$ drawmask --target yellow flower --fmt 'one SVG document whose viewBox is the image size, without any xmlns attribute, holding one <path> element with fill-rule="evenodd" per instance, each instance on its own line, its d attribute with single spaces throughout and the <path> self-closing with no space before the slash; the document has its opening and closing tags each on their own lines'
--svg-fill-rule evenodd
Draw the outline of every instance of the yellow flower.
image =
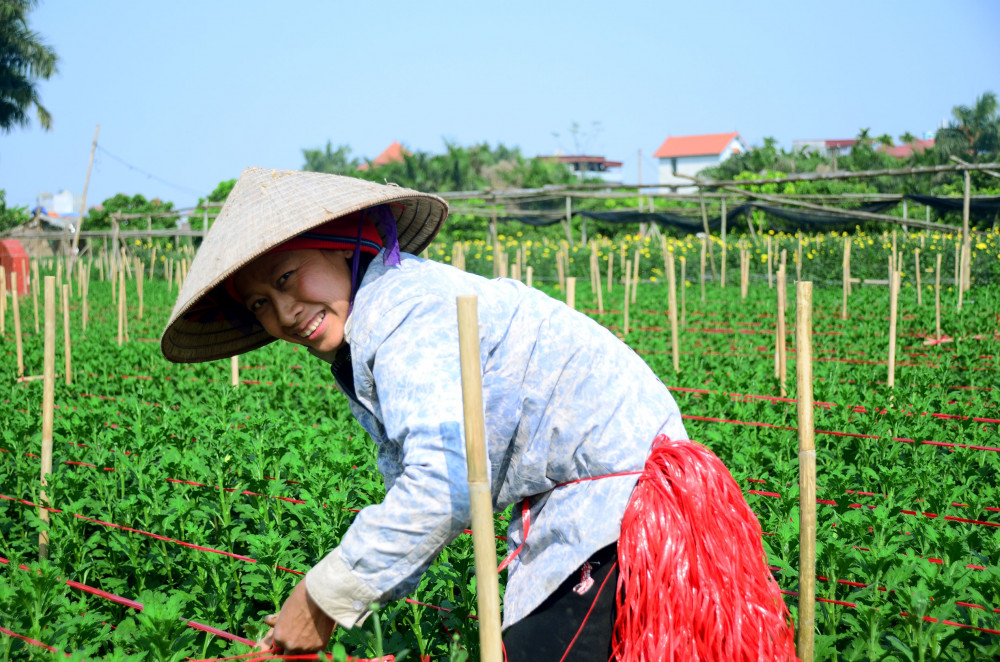
<svg viewBox="0 0 1000 662">
<path fill-rule="evenodd" d="M 980 242 L 976 244 L 976 248 L 980 250 L 987 250 L 987 246 L 984 242 Z"/>
</svg>

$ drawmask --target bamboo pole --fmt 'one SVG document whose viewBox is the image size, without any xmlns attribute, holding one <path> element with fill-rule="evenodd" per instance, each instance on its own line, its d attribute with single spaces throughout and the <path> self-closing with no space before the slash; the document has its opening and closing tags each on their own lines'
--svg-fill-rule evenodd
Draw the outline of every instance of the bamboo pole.
<svg viewBox="0 0 1000 662">
<path fill-rule="evenodd" d="M 676 282 L 674 259 L 673 252 L 667 254 L 668 299 L 668 306 L 671 334 L 671 348 L 673 364 L 675 373 L 679 373 L 679 348 Z"/>
<path fill-rule="evenodd" d="M 680 281 L 681 303 L 681 317 L 680 324 L 682 328 L 686 326 L 686 257 L 680 257 L 681 271 Z"/>
<path fill-rule="evenodd" d="M 940 280 L 941 270 L 942 254 L 938 251 L 936 258 L 935 287 L 935 309 L 936 331 L 936 338 L 938 339 L 942 338 L 941 325 L 940 286 L 941 278 Z"/>
<path fill-rule="evenodd" d="M 842 268 L 843 272 L 842 277 L 842 301 L 841 320 L 848 320 L 848 297 L 850 293 L 850 279 L 851 281 L 849 261 L 850 257 L 851 240 L 849 237 L 844 239 L 844 246 L 842 262 Z"/>
<path fill-rule="evenodd" d="M 48 475 L 52 473 L 53 428 L 54 416 L 55 356 L 55 278 L 47 275 L 44 280 L 44 331 L 43 407 L 42 422 L 41 469 L 40 480 L 41 484 L 40 499 L 42 506 L 47 506 L 50 502 L 45 490 Z M 39 516 L 46 526 L 39 534 L 39 559 L 43 560 L 49 557 L 48 511 L 42 507 L 39 510 Z"/>
<path fill-rule="evenodd" d="M 597 295 L 598 309 L 599 314 L 604 314 L 603 289 L 598 281 L 597 285 L 598 285 L 596 292 Z"/>
<path fill-rule="evenodd" d="M 627 337 L 629 330 L 629 296 L 631 285 L 630 279 L 631 277 L 631 261 L 625 261 L 625 284 L 624 305 L 623 314 L 624 318 L 623 323 L 623 335 Z"/>
<path fill-rule="evenodd" d="M 706 274 L 705 269 L 706 267 L 707 237 L 703 237 L 702 241 L 700 257 L 700 273 L 701 295 L 701 300 L 702 304 L 706 304 L 706 284 L 705 280 Z"/>
<path fill-rule="evenodd" d="M 556 261 L 558 280 L 558 289 L 565 292 L 565 273 L 563 264 L 561 256 L 561 251 L 557 251 L 556 256 Z"/>
<path fill-rule="evenodd" d="M 613 251 L 609 250 L 607 260 L 608 263 L 607 268 L 607 290 L 609 294 L 612 292 L 613 282 L 613 271 L 614 255 Z"/>
<path fill-rule="evenodd" d="M 81 313 L 82 323 L 82 332 L 85 336 L 89 314 L 89 289 L 91 265 L 89 263 L 86 268 L 85 275 L 86 276 L 83 282 L 83 291 L 81 296 L 82 300 L 82 309 Z"/>
<path fill-rule="evenodd" d="M 40 333 L 39 318 L 38 295 L 38 290 L 42 283 L 42 282 L 39 276 L 38 260 L 32 262 L 33 272 L 33 280 L 29 281 L 29 286 L 32 292 L 34 319 L 34 327 L 36 335 Z"/>
<path fill-rule="evenodd" d="M 574 277 L 568 277 L 566 281 L 566 303 L 571 309 L 575 310 L 576 278 Z"/>
<path fill-rule="evenodd" d="M 20 310 L 18 294 L 18 275 L 16 267 L 11 275 L 12 291 L 12 303 L 15 337 L 17 368 L 18 377 L 23 377 L 25 371 L 23 357 L 23 342 L 20 315 Z"/>
<path fill-rule="evenodd" d="M 726 285 L 726 272 L 727 250 L 727 225 L 726 198 L 722 198 L 721 203 L 721 252 L 720 275 L 720 288 L 724 289 Z"/>
<path fill-rule="evenodd" d="M 526 284 L 528 288 L 533 287 L 533 267 L 529 265 L 526 269 Z"/>
<path fill-rule="evenodd" d="M 803 254 L 802 249 L 802 239 L 800 235 L 796 235 L 798 236 L 797 248 L 796 269 L 796 280 L 799 281 L 802 279 L 802 273 L 801 275 L 802 267 Z"/>
<path fill-rule="evenodd" d="M 965 169 L 964 174 L 963 204 L 962 215 L 962 259 L 961 282 L 960 291 L 969 289 L 971 280 L 969 272 L 970 270 L 969 258 L 971 254 L 970 247 L 970 232 L 969 228 L 970 220 L 970 202 L 971 182 L 970 171 Z"/>
<path fill-rule="evenodd" d="M 961 247 L 961 243 L 956 245 L 957 275 L 956 279 L 957 299 L 957 311 L 962 311 L 964 288 L 964 248 Z"/>
<path fill-rule="evenodd" d="M 7 282 L 5 268 L 0 264 L 0 338 L 1 340 L 6 331 L 6 317 L 7 295 Z"/>
<path fill-rule="evenodd" d="M 124 339 L 125 296 L 125 275 L 123 269 L 119 269 L 117 277 L 118 285 L 117 310 L 118 310 L 117 329 L 117 342 L 120 347 L 123 343 Z"/>
<path fill-rule="evenodd" d="M 500 628 L 500 614 L 492 497 L 487 475 L 487 453 L 485 429 L 483 418 L 482 381 L 476 296 L 458 296 L 457 300 L 461 372 L 464 412 L 469 494 L 471 510 L 474 551 L 481 660 L 485 662 L 500 662 L 502 658 L 502 646 Z"/>
<path fill-rule="evenodd" d="M 920 261 L 920 248 L 914 248 L 915 272 L 917 295 L 917 300 L 918 306 L 922 306 L 921 278 Z"/>
<path fill-rule="evenodd" d="M 816 490 L 816 455 L 814 439 L 814 422 L 812 354 L 812 282 L 800 281 L 797 285 L 796 320 L 797 403 L 799 450 L 800 517 L 799 566 L 799 593 L 797 654 L 801 660 L 811 662 L 814 657 L 815 601 Z"/>
<path fill-rule="evenodd" d="M 144 299 L 144 267 L 141 261 L 137 262 L 136 277 L 136 283 L 138 299 L 138 319 L 143 319 Z"/>
<path fill-rule="evenodd" d="M 895 381 L 896 342 L 898 307 L 898 293 L 900 281 L 900 272 L 894 269 L 892 277 L 890 281 L 890 315 L 888 367 L 887 386 L 894 389 Z"/>
<path fill-rule="evenodd" d="M 231 357 L 231 386 L 235 387 L 239 387 L 240 383 L 239 376 L 239 357 L 235 355 Z"/>
<path fill-rule="evenodd" d="M 63 324 L 64 330 L 64 357 L 65 383 L 67 386 L 72 385 L 71 348 L 70 315 L 69 307 L 70 291 L 71 286 L 68 284 L 62 284 L 62 291 Z"/>
<path fill-rule="evenodd" d="M 717 277 L 717 273 L 711 243 L 710 244 L 711 234 L 707 219 L 707 213 L 703 193 L 701 189 L 699 188 L 700 209 L 703 223 L 703 228 L 707 247 L 708 257 L 713 279 Z"/>
<path fill-rule="evenodd" d="M 787 304 L 786 275 L 785 267 L 781 266 L 777 273 L 777 338 L 778 375 L 781 397 L 787 397 L 787 369 L 786 324 L 785 313 Z"/>
<path fill-rule="evenodd" d="M 772 267 L 772 236 L 768 234 L 766 238 L 767 256 L 767 270 L 768 284 L 769 288 L 773 288 Z"/>
<path fill-rule="evenodd" d="M 637 298 L 637 293 L 639 281 L 640 265 L 641 252 L 638 247 L 635 252 L 635 257 L 633 263 L 634 275 L 633 273 L 632 283 L 631 302 L 636 304 Z"/>
</svg>

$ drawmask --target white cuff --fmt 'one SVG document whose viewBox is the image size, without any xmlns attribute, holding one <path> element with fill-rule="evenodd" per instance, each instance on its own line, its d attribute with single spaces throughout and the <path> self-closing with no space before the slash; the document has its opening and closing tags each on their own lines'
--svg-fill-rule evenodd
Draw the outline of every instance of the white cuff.
<svg viewBox="0 0 1000 662">
<path fill-rule="evenodd" d="M 380 594 L 362 583 L 349 569 L 342 559 L 338 547 L 332 551 L 306 574 L 306 585 L 309 596 L 330 617 L 342 627 L 349 629 L 364 622 L 370 613 L 370 605 L 378 599 Z"/>
</svg>

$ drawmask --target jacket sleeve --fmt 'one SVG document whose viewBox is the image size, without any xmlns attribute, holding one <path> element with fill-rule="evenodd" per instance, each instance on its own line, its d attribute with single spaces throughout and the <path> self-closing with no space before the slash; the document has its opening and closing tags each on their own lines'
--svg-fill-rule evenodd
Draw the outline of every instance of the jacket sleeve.
<svg viewBox="0 0 1000 662">
<path fill-rule="evenodd" d="M 455 302 L 436 297 L 424 297 L 389 310 L 379 324 L 385 338 L 377 347 L 372 371 L 380 414 L 389 443 L 399 447 L 403 466 L 382 503 L 363 508 L 339 545 L 306 575 L 310 596 L 338 623 L 349 628 L 365 619 L 371 602 L 398 599 L 415 589 L 423 573 L 440 551 L 470 524 L 456 310 Z"/>
</svg>

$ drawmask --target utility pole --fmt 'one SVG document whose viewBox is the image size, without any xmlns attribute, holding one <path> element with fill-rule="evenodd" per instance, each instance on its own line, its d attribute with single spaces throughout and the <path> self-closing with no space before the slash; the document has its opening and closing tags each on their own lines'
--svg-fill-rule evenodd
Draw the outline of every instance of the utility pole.
<svg viewBox="0 0 1000 662">
<path fill-rule="evenodd" d="M 80 234 L 82 230 L 83 222 L 86 209 L 86 199 L 93 162 L 98 140 L 99 128 L 99 123 L 96 127 L 84 186 L 82 195 L 79 220 L 76 231 L 73 235 L 71 256 L 67 268 L 68 275 L 71 276 L 78 254 L 78 246 Z"/>
</svg>

